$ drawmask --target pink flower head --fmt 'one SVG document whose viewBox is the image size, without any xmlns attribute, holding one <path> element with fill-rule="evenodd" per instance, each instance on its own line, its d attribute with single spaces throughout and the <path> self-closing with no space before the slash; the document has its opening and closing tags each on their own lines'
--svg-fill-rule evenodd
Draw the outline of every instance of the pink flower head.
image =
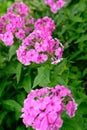
<svg viewBox="0 0 87 130">
<path fill-rule="evenodd" d="M 21 40 L 27 35 L 25 34 L 29 34 L 33 29 L 34 23 L 34 18 L 29 15 L 28 17 L 29 9 L 29 7 L 22 2 L 17 2 L 13 4 L 8 10 L 6 14 L 0 17 L 0 37 L 2 37 L 2 35 L 6 35 L 8 31 L 9 32 L 12 33 L 13 39 L 16 35 L 16 39 L 17 37 L 20 41 Z M 8 43 L 9 42 L 7 39 L 7 43 L 5 42 L 7 46 L 9 46 L 13 45 L 14 41 L 11 41 L 11 39 L 9 40 L 12 42 Z M 0 38 L 3 42 L 6 40 L 2 40 L 2 38 Z"/>
<path fill-rule="evenodd" d="M 18 14 L 19 15 L 23 16 L 27 16 L 29 12 L 29 7 L 22 2 L 16 2 L 9 8 L 8 8 L 7 12 L 10 13 Z"/>
<path fill-rule="evenodd" d="M 38 64 L 46 62 L 48 60 L 48 56 L 52 61 L 52 64 L 56 64 L 61 61 L 62 59 L 63 48 L 64 48 L 62 44 L 63 43 L 59 43 L 61 42 L 57 39 L 56 40 L 52 38 L 52 36 L 47 34 L 42 30 L 34 30 L 33 32 L 24 39 L 21 46 L 26 46 L 25 49 L 25 54 L 26 52 L 25 59 L 27 58 L 30 59 L 31 62 L 34 62 Z M 31 55 L 35 55 L 33 61 L 32 58 L 30 54 L 30 51 L 28 50 L 33 49 L 34 53 Z M 19 53 L 17 53 L 17 54 L 18 58 L 18 60 L 22 62 L 24 65 L 24 61 L 23 63 L 22 60 L 19 59 L 19 57 L 22 58 L 22 57 L 18 56 L 19 54 L 20 55 Z M 24 56 L 24 55 L 21 55 L 21 56 L 25 57 Z M 21 51 L 22 52 L 24 53 L 24 51 Z M 16 51 L 18 52 L 20 51 L 18 51 Z M 57 60 L 58 62 L 56 62 Z"/>
<path fill-rule="evenodd" d="M 22 114 L 21 118 L 23 118 L 23 121 L 26 126 L 27 127 L 32 126 L 34 129 L 39 130 L 58 130 L 62 127 L 63 121 L 61 118 L 61 115 L 64 110 L 66 110 L 68 115 L 71 117 L 73 117 L 75 113 L 76 107 L 77 109 L 77 104 L 75 102 L 74 98 L 73 98 L 70 90 L 63 86 L 58 85 L 57 84 L 55 88 L 48 88 L 48 87 L 40 89 L 32 90 L 25 100 L 24 101 L 24 107 L 22 109 L 23 114 Z M 68 96 L 68 100 L 67 101 L 68 103 L 66 104 L 66 96 Z M 65 90 L 67 91 L 64 91 Z"/>
<path fill-rule="evenodd" d="M 62 8 L 65 4 L 65 1 L 63 0 L 44 0 L 47 5 L 50 6 L 51 13 L 52 11 L 54 14 L 57 13 L 58 10 Z"/>
<path fill-rule="evenodd" d="M 23 26 L 21 25 L 23 24 L 21 18 L 20 17 L 13 14 L 5 14 L 5 15 L 1 17 L 1 28 L 2 26 L 0 33 L 1 31 L 0 35 L 3 35 L 3 39 L 1 39 L 4 43 L 6 46 L 10 46 L 13 45 L 14 41 L 13 38 L 14 40 L 14 34 L 17 29 Z"/>
</svg>

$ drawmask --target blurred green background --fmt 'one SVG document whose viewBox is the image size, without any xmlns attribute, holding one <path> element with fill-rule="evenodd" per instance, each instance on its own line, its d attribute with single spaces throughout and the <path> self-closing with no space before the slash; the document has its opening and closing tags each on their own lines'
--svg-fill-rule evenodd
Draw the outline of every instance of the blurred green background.
<svg viewBox="0 0 87 130">
<path fill-rule="evenodd" d="M 56 26 L 56 28 L 54 32 L 53 33 L 53 37 L 59 38 L 65 47 L 64 53 L 63 55 L 64 59 L 62 62 L 55 66 L 51 65 L 49 69 L 45 63 L 43 66 L 43 71 L 41 65 L 31 65 L 27 67 L 22 65 L 22 64 L 17 61 L 16 53 L 15 53 L 17 48 L 15 43 L 12 47 L 6 47 L 0 40 L 0 130 L 26 130 L 25 126 L 23 124 L 21 119 L 20 118 L 21 113 L 21 109 L 23 106 L 23 102 L 26 97 L 26 96 L 30 91 L 32 88 L 33 82 L 35 86 L 37 89 L 37 85 L 43 87 L 44 85 L 53 86 L 59 83 L 59 84 L 64 85 L 69 88 L 72 92 L 76 101 L 78 104 L 78 109 L 74 118 L 71 119 L 67 116 L 63 115 L 64 122 L 63 126 L 60 130 L 87 130 L 87 0 L 68 0 L 66 5 L 60 10 L 59 10 L 57 14 L 52 14 L 50 11 L 49 7 L 48 7 L 44 4 L 43 0 L 24 0 L 24 4 L 25 3 L 29 6 L 31 10 L 30 12 L 35 19 L 40 18 L 44 16 L 48 16 L 53 18 L 55 22 Z M 6 13 L 7 8 L 11 6 L 12 3 L 14 3 L 14 0 L 0 0 L 0 16 Z M 35 79 L 38 75 L 38 81 L 41 76 L 42 72 L 46 79 L 41 79 L 38 84 L 35 85 Z M 32 130 L 32 128 L 28 128 L 28 130 Z M 40 71 L 38 73 L 38 70 L 42 70 Z M 47 73 L 47 75 L 44 74 Z"/>
</svg>

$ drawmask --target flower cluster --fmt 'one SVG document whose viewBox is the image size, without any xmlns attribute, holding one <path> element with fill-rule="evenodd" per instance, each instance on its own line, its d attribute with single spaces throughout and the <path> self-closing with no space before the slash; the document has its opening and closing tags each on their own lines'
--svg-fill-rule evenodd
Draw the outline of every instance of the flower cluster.
<svg viewBox="0 0 87 130">
<path fill-rule="evenodd" d="M 24 103 L 24 107 L 22 109 L 23 114 L 22 114 L 21 118 L 23 118 L 23 121 L 26 126 L 26 127 L 31 126 L 35 129 L 38 130 L 58 130 L 62 127 L 63 121 L 61 118 L 61 115 L 63 111 L 67 111 L 65 112 L 71 117 L 73 117 L 75 115 L 75 111 L 77 108 L 77 104 L 76 104 L 74 99 L 72 95 L 70 90 L 64 86 L 56 85 L 55 88 L 48 88 L 48 87 L 40 89 L 32 90 L 25 100 Z"/>
<path fill-rule="evenodd" d="M 37 64 L 46 62 L 49 59 L 51 59 L 51 63 L 54 64 L 56 64 L 62 60 L 62 55 L 64 48 L 61 42 L 57 39 L 53 39 L 52 34 L 55 28 L 55 25 L 53 20 L 47 16 L 37 19 L 35 23 L 33 17 L 29 16 L 29 11 L 28 6 L 21 2 L 16 2 L 9 8 L 8 8 L 7 12 L 8 13 L 1 17 L 0 18 L 0 40 L 2 40 L 6 46 L 10 46 L 13 45 L 14 41 L 14 37 L 15 37 L 20 40 L 22 40 L 22 43 L 16 52 L 17 52 L 17 57 L 19 61 L 25 65 L 29 65 L 33 62 L 35 62 Z M 33 28 L 32 30 L 32 26 L 33 24 Z"/>
<path fill-rule="evenodd" d="M 44 63 L 49 58 L 51 59 L 52 63 L 52 64 L 56 64 L 62 60 L 62 55 L 64 48 L 61 43 L 58 39 L 53 39 L 51 35 L 53 30 L 55 29 L 55 25 L 53 20 L 50 18 L 46 16 L 46 17 L 39 19 L 35 22 L 35 28 L 33 32 L 23 40 L 22 44 L 17 51 L 17 56 L 19 61 L 23 63 L 25 65 L 30 65 L 32 61 L 33 62 L 34 62 L 38 64 L 40 63 Z"/>
<path fill-rule="evenodd" d="M 57 11 L 65 5 L 65 1 L 63 0 L 44 0 L 47 5 L 50 6 L 51 13 L 52 11 L 54 14 L 58 12 Z"/>
<path fill-rule="evenodd" d="M 25 36 L 26 34 L 30 34 L 28 33 L 32 30 L 32 26 L 30 28 L 29 25 L 32 25 L 34 24 L 34 19 L 30 16 L 28 16 L 29 11 L 28 6 L 27 7 L 24 3 L 20 2 L 18 2 L 14 3 L 9 9 L 8 7 L 7 14 L 3 15 L 5 16 L 0 17 L 0 40 L 2 40 L 6 46 L 10 46 L 13 45 L 14 41 L 14 36 L 20 40 L 22 40 Z"/>
</svg>

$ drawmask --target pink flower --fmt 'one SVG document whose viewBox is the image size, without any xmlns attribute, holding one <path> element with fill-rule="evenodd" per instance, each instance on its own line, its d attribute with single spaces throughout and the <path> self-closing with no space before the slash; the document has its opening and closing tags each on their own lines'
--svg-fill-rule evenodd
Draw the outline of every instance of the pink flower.
<svg viewBox="0 0 87 130">
<path fill-rule="evenodd" d="M 46 34 L 47 36 L 47 32 L 49 34 L 52 34 L 52 32 L 55 28 L 55 25 L 53 20 L 47 16 L 44 16 L 46 17 L 40 18 L 35 22 L 35 30 L 41 30 L 46 32 Z"/>
<path fill-rule="evenodd" d="M 44 117 L 41 122 L 39 130 L 46 130 L 48 128 L 48 124 L 47 117 Z M 45 124 L 45 125 L 44 126 L 44 124 Z"/>
<path fill-rule="evenodd" d="M 62 57 L 62 51 L 63 51 L 61 47 L 59 47 L 59 48 L 55 50 L 55 55 L 57 56 Z"/>
<path fill-rule="evenodd" d="M 56 122 L 58 115 L 55 111 L 50 111 L 52 112 L 48 113 L 47 117 L 49 124 L 54 124 Z"/>
<path fill-rule="evenodd" d="M 49 57 L 45 54 L 39 54 L 37 58 L 36 64 L 37 62 L 37 64 L 46 62 L 48 58 Z"/>
<path fill-rule="evenodd" d="M 56 129 L 54 130 L 59 129 L 62 127 L 63 123 L 63 121 L 60 117 L 59 115 L 55 123 L 55 127 Z"/>
<path fill-rule="evenodd" d="M 25 35 L 25 31 L 22 29 L 20 29 L 15 35 L 18 39 L 22 40 L 23 39 Z"/>
<path fill-rule="evenodd" d="M 25 65 L 30 65 L 30 61 L 26 56 L 26 50 L 25 52 L 26 46 L 22 45 L 24 46 L 20 46 L 18 50 L 16 51 L 18 60 L 24 64 Z"/>
<path fill-rule="evenodd" d="M 23 22 L 20 16 L 17 16 L 11 19 L 13 20 L 11 21 L 14 26 L 16 26 L 16 28 L 21 28 L 23 24 Z"/>
<path fill-rule="evenodd" d="M 55 46 L 54 53 L 55 53 L 53 57 L 51 58 L 52 60 L 51 64 L 56 64 L 60 62 L 62 59 L 63 61 L 62 54 L 63 56 L 64 47 L 61 42 L 57 39 L 55 39 Z"/>
<path fill-rule="evenodd" d="M 6 31 L 11 31 L 13 34 L 16 30 L 16 28 L 14 24 L 10 23 L 6 25 Z"/>
<path fill-rule="evenodd" d="M 10 32 L 5 32 L 7 33 L 3 34 L 3 36 L 2 40 L 6 46 L 10 46 L 13 45 L 14 41 L 13 40 L 13 34 Z"/>
<path fill-rule="evenodd" d="M 67 95 L 72 96 L 71 93 L 71 91 L 67 88 L 64 86 L 57 85 L 55 88 L 56 88 L 56 91 L 59 91 L 59 96 L 60 96 L 63 97 L 61 96 L 65 97 Z"/>
<path fill-rule="evenodd" d="M 28 50 L 26 55 L 28 59 L 30 59 L 31 62 L 37 62 L 38 55 L 38 51 L 37 53 L 34 49 L 30 49 L 29 52 Z"/>
<path fill-rule="evenodd" d="M 51 112 L 52 111 L 60 112 L 61 108 L 61 99 L 54 96 L 50 99 L 49 105 L 48 103 L 47 106 L 47 111 Z M 57 106 L 56 104 L 57 102 Z"/>
<path fill-rule="evenodd" d="M 66 107 L 66 111 L 67 113 L 70 117 L 74 117 L 75 116 L 75 112 L 77 108 L 77 104 L 73 101 L 69 101 Z"/>
<path fill-rule="evenodd" d="M 37 42 L 36 41 L 35 48 L 38 53 L 39 52 L 43 52 L 47 51 L 48 47 L 48 44 L 46 40 L 46 43 L 44 39 L 44 42 L 39 43 Z"/>
</svg>

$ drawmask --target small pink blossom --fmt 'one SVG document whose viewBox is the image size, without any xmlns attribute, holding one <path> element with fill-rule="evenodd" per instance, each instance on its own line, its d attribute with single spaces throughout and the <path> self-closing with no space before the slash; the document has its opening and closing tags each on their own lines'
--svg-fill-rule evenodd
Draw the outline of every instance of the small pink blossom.
<svg viewBox="0 0 87 130">
<path fill-rule="evenodd" d="M 6 25 L 6 31 L 11 31 L 13 34 L 16 30 L 16 27 L 11 23 L 10 23 Z"/>
<path fill-rule="evenodd" d="M 46 54 L 39 54 L 37 58 L 36 64 L 37 63 L 38 64 L 43 63 L 47 61 L 48 57 Z"/>
<path fill-rule="evenodd" d="M 6 46 L 10 46 L 13 45 L 14 41 L 13 38 L 14 38 L 12 33 L 10 32 L 5 32 L 7 33 L 3 34 L 3 36 L 1 40 L 3 41 Z"/>
<path fill-rule="evenodd" d="M 16 38 L 17 38 L 21 40 L 23 39 L 25 35 L 25 31 L 22 29 L 21 29 L 15 34 Z"/>
<path fill-rule="evenodd" d="M 52 124 L 56 122 L 58 115 L 55 111 L 51 111 L 53 112 L 48 113 L 47 117 L 49 124 Z"/>
<path fill-rule="evenodd" d="M 25 53 L 28 53 L 26 55 L 28 59 L 30 59 L 31 62 L 36 62 L 37 60 L 38 54 L 39 56 L 38 52 L 37 52 L 33 49 L 31 49 Z"/>
<path fill-rule="evenodd" d="M 67 113 L 70 117 L 74 117 L 75 116 L 75 112 L 77 108 L 77 104 L 73 101 L 69 101 L 66 107 L 66 111 Z"/>
</svg>

